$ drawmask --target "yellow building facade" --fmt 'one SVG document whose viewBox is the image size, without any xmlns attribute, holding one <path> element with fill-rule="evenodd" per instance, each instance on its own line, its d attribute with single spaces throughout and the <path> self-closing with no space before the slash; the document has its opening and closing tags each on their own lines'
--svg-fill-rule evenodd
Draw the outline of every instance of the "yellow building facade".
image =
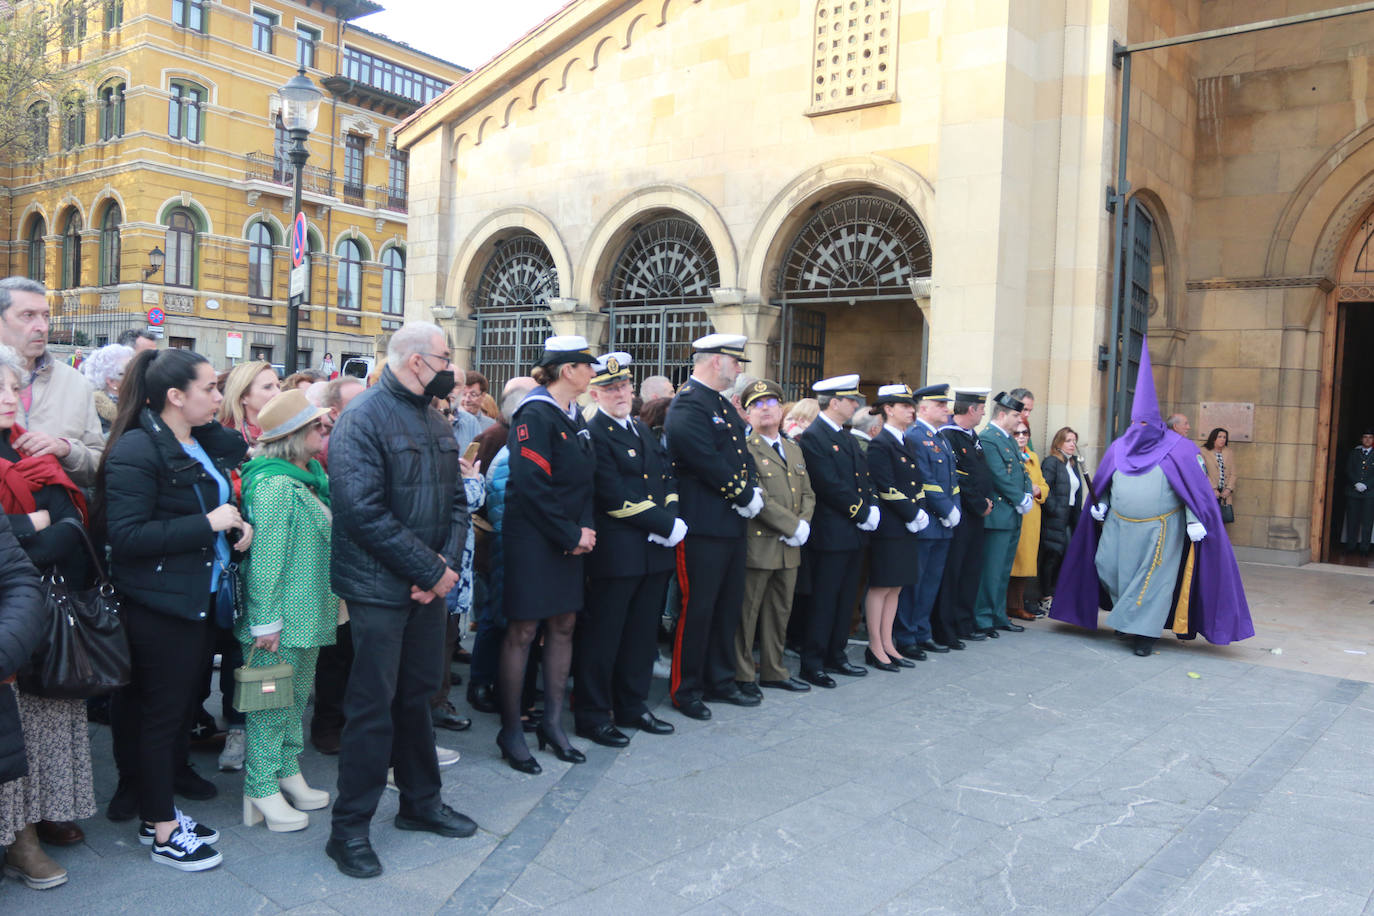
<svg viewBox="0 0 1374 916">
<path fill-rule="evenodd" d="M 1163 409 L 1187 414 L 1199 445 L 1213 427 L 1228 427 L 1240 474 L 1230 535 L 1241 557 L 1279 562 L 1351 561 L 1343 528 L 1349 485 L 1342 468 L 1360 429 L 1374 425 L 1367 395 L 1374 378 L 1374 128 L 1369 121 L 1374 12 L 1312 20 L 1333 4 L 1275 0 L 576 0 L 402 125 L 397 139 L 411 153 L 410 315 L 447 320 L 460 354 L 498 379 L 527 370 L 544 332 L 583 333 L 599 348 L 629 350 L 643 373 L 684 374 L 692 337 L 713 329 L 750 335 L 751 372 L 777 378 L 796 395 L 821 376 L 859 371 L 865 386 L 932 381 L 1034 391 L 1033 438 L 1043 446 L 1060 426 L 1075 427 L 1091 464 L 1128 408 L 1140 343 L 1147 331 Z M 1128 126 L 1125 176 L 1117 174 L 1121 121 Z M 1143 44 L 1198 33 L 1200 40 L 1156 49 Z M 1131 72 L 1128 118 L 1121 117 L 1127 56 Z M 1248 23 L 1278 18 L 1283 27 L 1246 32 Z"/>
<path fill-rule="evenodd" d="M 279 88 L 301 67 L 326 92 L 317 127 L 310 135 L 301 204 L 309 225 L 308 285 L 300 320 L 300 368 L 317 365 L 323 357 L 370 356 L 403 315 L 408 185 L 408 159 L 392 143 L 395 124 L 463 75 L 465 70 L 360 28 L 353 20 L 382 7 L 364 0 L 293 2 L 239 0 L 125 0 L 98 5 L 62 48 L 52 48 L 79 82 L 70 98 L 32 100 L 34 130 L 46 135 L 46 152 L 5 169 L 8 273 L 38 278 L 52 290 L 54 342 L 92 347 L 114 340 L 122 330 L 146 325 L 154 308 L 166 317 L 161 329 L 170 345 L 198 350 L 222 367 L 252 357 L 279 363 L 284 359 L 294 172 L 286 153 L 290 142 L 279 126 Z M 163 265 L 154 269 L 154 249 L 162 253 Z"/>
</svg>

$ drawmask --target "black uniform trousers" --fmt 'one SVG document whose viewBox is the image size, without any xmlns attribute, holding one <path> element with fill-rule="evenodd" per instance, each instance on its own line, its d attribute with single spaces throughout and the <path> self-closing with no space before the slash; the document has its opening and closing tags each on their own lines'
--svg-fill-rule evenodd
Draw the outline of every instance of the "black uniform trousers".
<svg viewBox="0 0 1374 916">
<path fill-rule="evenodd" d="M 320 648 L 317 660 L 314 688 L 314 700 L 310 729 L 312 738 L 341 734 L 344 722 L 344 698 L 354 655 L 350 623 L 346 622 L 336 627 L 336 640 L 334 644 Z"/>
<path fill-rule="evenodd" d="M 1363 553 L 1369 553 L 1371 549 L 1371 537 L 1374 537 L 1374 489 L 1366 494 L 1350 495 L 1348 499 L 1347 546 Z"/>
<path fill-rule="evenodd" d="M 801 652 L 801 671 L 815 672 L 847 662 L 846 648 L 851 622 L 851 616 L 862 571 L 863 549 L 850 551 L 833 551 L 811 550 L 806 553 L 806 562 L 811 566 L 811 605 Z"/>
<path fill-rule="evenodd" d="M 745 537 L 689 536 L 677 548 L 677 577 L 683 600 L 675 635 L 670 693 L 674 704 L 679 706 L 691 700 L 700 700 L 710 691 L 729 691 L 733 685 L 735 670 L 734 638 L 741 618 L 744 587 L 746 550 Z"/>
<path fill-rule="evenodd" d="M 656 652 L 657 629 L 670 572 L 666 571 L 640 576 L 589 579 L 586 602 L 577 619 L 575 634 L 573 710 L 577 729 L 588 730 L 610 722 L 612 715 L 621 721 L 637 718 L 648 710 L 647 699 L 652 682 L 652 670 Z"/>
<path fill-rule="evenodd" d="M 186 763 L 192 724 L 198 707 L 204 657 L 210 646 L 210 625 L 206 619 L 189 619 L 156 612 L 126 597 L 122 601 L 121 617 L 128 639 L 132 663 L 132 682 L 115 693 L 110 706 L 114 754 L 121 779 L 133 780 L 137 786 L 140 816 L 151 823 L 174 820 L 173 780 L 176 774 Z"/>
<path fill-rule="evenodd" d="M 396 784 L 400 793 L 399 812 L 409 816 L 426 816 L 439 807 L 441 786 L 429 702 L 441 682 L 440 655 L 436 647 L 443 644 L 448 615 L 444 599 L 437 598 L 425 604 L 407 602 L 399 607 L 349 603 L 350 623 L 356 650 L 345 696 L 345 721 L 341 742 L 337 801 L 333 805 L 332 836 L 342 839 L 368 836 L 370 823 L 387 782 L 387 767 L 394 767 Z"/>
<path fill-rule="evenodd" d="M 974 611 L 981 577 L 984 537 L 984 518 L 965 513 L 954 531 L 932 617 L 933 638 L 946 646 L 951 640 L 971 634 L 977 629 Z"/>
</svg>

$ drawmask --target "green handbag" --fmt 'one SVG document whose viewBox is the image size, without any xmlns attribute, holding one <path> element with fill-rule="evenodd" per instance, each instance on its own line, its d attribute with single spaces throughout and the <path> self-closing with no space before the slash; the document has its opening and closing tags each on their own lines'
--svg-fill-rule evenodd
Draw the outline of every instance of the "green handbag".
<svg viewBox="0 0 1374 916">
<path fill-rule="evenodd" d="M 254 646 L 245 665 L 235 670 L 234 706 L 241 712 L 248 712 L 284 708 L 294 704 L 293 666 L 285 662 L 261 667 L 253 667 L 253 661 L 258 650 Z"/>
</svg>

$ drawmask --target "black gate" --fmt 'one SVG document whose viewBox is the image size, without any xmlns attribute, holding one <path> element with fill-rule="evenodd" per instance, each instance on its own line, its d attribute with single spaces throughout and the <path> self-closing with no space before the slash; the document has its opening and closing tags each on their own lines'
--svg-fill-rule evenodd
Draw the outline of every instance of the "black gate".
<svg viewBox="0 0 1374 916">
<path fill-rule="evenodd" d="M 503 312 L 477 315 L 477 344 L 474 355 L 474 368 L 487 377 L 493 397 L 497 397 L 507 381 L 513 377 L 527 375 L 543 353 L 544 342 L 553 332 L 545 310 L 519 311 Z"/>
<path fill-rule="evenodd" d="M 1117 399 L 1113 412 L 1113 435 L 1119 435 L 1129 426 L 1131 409 L 1148 322 L 1151 301 L 1153 221 L 1145 207 L 1137 200 L 1132 200 L 1128 211 L 1125 244 L 1129 246 L 1125 257 L 1126 270 L 1123 279 L 1122 314 L 1120 324 Z"/>
<path fill-rule="evenodd" d="M 778 365 L 778 380 L 787 399 L 794 400 L 810 396 L 811 386 L 822 378 L 824 361 L 826 314 L 819 310 L 802 308 L 784 303 Z"/>
<path fill-rule="evenodd" d="M 664 375 L 672 381 L 675 387 L 685 381 L 692 371 L 692 341 L 711 333 L 713 329 L 705 310 L 690 306 L 613 306 L 608 308 L 610 351 L 624 351 L 632 357 L 632 376 L 636 391 L 644 378 L 653 375 Z"/>
</svg>

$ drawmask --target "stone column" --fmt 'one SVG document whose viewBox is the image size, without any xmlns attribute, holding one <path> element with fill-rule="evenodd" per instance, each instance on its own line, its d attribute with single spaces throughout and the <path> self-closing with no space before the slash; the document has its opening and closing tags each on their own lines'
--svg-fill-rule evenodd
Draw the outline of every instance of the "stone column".
<svg viewBox="0 0 1374 916">
<path fill-rule="evenodd" d="M 607 333 L 609 316 L 602 312 L 585 307 L 575 298 L 554 298 L 547 301 L 550 308 L 549 320 L 555 335 L 578 335 L 586 339 L 594 354 L 599 354 L 605 351 L 607 344 Z"/>
<path fill-rule="evenodd" d="M 778 330 L 781 307 L 765 304 L 756 300 L 746 300 L 744 290 L 736 288 L 717 288 L 711 290 L 713 305 L 704 307 L 716 332 L 745 335 L 748 339 L 745 349 L 745 357 L 750 360 L 750 375 L 769 377 L 776 367 L 767 365 L 768 344 Z"/>
</svg>

